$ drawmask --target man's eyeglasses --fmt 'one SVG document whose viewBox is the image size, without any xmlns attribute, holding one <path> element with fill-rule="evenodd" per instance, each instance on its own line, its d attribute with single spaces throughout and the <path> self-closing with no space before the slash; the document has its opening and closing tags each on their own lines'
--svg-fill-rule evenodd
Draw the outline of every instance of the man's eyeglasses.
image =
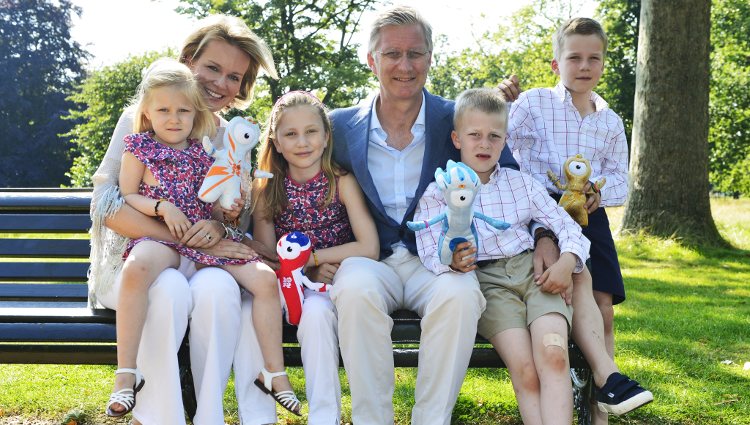
<svg viewBox="0 0 750 425">
<path fill-rule="evenodd" d="M 405 52 L 398 50 L 390 50 L 386 51 L 375 51 L 388 61 L 395 62 L 399 61 L 405 54 L 409 61 L 416 62 L 424 59 L 432 52 L 428 50 L 426 51 L 413 50 L 409 50 Z"/>
</svg>

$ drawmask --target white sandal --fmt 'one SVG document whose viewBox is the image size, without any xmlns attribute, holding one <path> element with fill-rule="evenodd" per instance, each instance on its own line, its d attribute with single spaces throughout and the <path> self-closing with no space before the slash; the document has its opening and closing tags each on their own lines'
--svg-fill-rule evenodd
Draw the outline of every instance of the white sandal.
<svg viewBox="0 0 750 425">
<path fill-rule="evenodd" d="M 145 380 L 139 370 L 130 368 L 120 368 L 115 371 L 115 374 L 129 373 L 135 375 L 135 382 L 132 389 L 128 388 L 122 389 L 116 392 L 111 393 L 109 401 L 106 407 L 106 415 L 113 417 L 120 417 L 132 411 L 136 403 L 136 394 L 141 390 L 145 383 Z M 116 402 L 126 408 L 122 411 L 113 411 L 111 408 Z"/>
<path fill-rule="evenodd" d="M 264 368 L 260 371 L 263 377 L 263 382 L 256 378 L 254 384 L 265 393 L 270 395 L 278 403 L 287 410 L 300 417 L 301 403 L 292 390 L 277 392 L 273 391 L 272 386 L 272 382 L 273 378 L 288 375 L 285 371 L 271 373 Z"/>
</svg>

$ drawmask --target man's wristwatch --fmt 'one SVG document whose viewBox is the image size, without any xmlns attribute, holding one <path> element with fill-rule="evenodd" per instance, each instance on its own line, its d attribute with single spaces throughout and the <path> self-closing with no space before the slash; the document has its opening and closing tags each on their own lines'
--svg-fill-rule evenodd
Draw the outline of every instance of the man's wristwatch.
<svg viewBox="0 0 750 425">
<path fill-rule="evenodd" d="M 559 240 L 553 231 L 548 229 L 543 229 L 535 234 L 534 241 L 534 247 L 536 248 L 537 245 L 540 239 L 546 237 L 550 238 L 556 244 L 554 245 L 558 245 L 559 241 Z"/>
</svg>

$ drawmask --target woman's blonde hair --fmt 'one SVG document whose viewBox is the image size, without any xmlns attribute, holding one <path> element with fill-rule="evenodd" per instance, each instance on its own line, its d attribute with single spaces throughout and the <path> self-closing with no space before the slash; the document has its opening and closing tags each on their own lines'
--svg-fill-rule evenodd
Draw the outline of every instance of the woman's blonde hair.
<svg viewBox="0 0 750 425">
<path fill-rule="evenodd" d="M 195 115 L 192 130 L 188 138 L 201 140 L 203 136 L 213 137 L 216 130 L 213 115 L 206 105 L 197 81 L 191 70 L 187 66 L 169 58 L 163 58 L 155 61 L 144 70 L 142 80 L 138 87 L 136 95 L 131 103 L 135 108 L 133 131 L 137 133 L 148 131 L 153 131 L 153 126 L 146 116 L 145 112 L 154 90 L 159 88 L 170 87 L 180 90 L 185 96 L 195 109 Z"/>
<path fill-rule="evenodd" d="M 227 15 L 215 14 L 207 17 L 199 22 L 199 28 L 188 36 L 183 45 L 180 55 L 180 62 L 188 64 L 199 58 L 208 43 L 215 40 L 221 40 L 240 49 L 250 57 L 250 63 L 242 78 L 240 90 L 234 99 L 226 108 L 235 107 L 243 110 L 249 105 L 260 67 L 271 77 L 278 80 L 277 73 L 271 51 L 265 42 L 252 31 L 248 27 L 241 19 Z"/>
<path fill-rule="evenodd" d="M 337 191 L 336 177 L 346 173 L 332 161 L 332 127 L 327 113 L 327 109 L 319 99 L 310 93 L 301 91 L 294 91 L 281 96 L 274 105 L 270 114 L 262 140 L 258 155 L 258 168 L 271 172 L 276 176 L 272 179 L 257 179 L 258 196 L 253 199 L 264 199 L 265 210 L 261 212 L 264 219 L 271 220 L 285 209 L 288 204 L 284 182 L 285 177 L 288 173 L 288 163 L 281 153 L 277 151 L 274 145 L 278 124 L 287 109 L 299 106 L 310 106 L 316 109 L 322 121 L 326 137 L 326 146 L 323 151 L 321 162 L 321 168 L 328 181 L 328 188 L 324 203 L 320 207 L 326 207 L 332 202 Z"/>
</svg>

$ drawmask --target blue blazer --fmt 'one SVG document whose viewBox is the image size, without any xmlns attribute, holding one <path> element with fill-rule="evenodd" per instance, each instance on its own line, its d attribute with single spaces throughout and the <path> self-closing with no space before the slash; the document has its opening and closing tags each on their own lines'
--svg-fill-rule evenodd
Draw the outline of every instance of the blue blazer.
<svg viewBox="0 0 750 425">
<path fill-rule="evenodd" d="M 420 178 L 414 198 L 400 224 L 387 215 L 368 167 L 367 160 L 370 122 L 373 103 L 377 97 L 373 95 L 372 100 L 356 106 L 335 110 L 330 113 L 333 129 L 333 153 L 335 161 L 343 168 L 353 173 L 362 188 L 367 204 L 375 222 L 380 239 L 380 260 L 393 254 L 391 246 L 401 240 L 413 255 L 417 253 L 414 233 L 407 229 L 405 223 L 413 218 L 416 207 L 426 188 L 434 179 L 434 172 L 439 167 L 445 167 L 448 160 L 460 161 L 460 154 L 452 142 L 454 102 L 431 94 L 424 89 L 425 103 L 425 151 Z M 500 165 L 517 169 L 518 165 L 506 145 L 501 155 Z"/>
</svg>

